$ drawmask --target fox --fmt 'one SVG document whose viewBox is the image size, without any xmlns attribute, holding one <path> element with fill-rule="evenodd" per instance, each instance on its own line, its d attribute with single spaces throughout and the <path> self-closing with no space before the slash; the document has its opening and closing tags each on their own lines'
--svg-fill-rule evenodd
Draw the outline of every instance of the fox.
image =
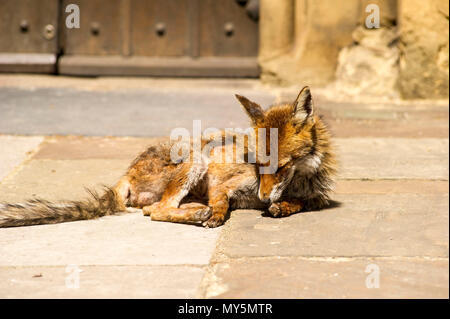
<svg viewBox="0 0 450 319">
<path fill-rule="evenodd" d="M 251 130 L 266 129 L 266 134 L 258 137 L 256 149 L 252 149 L 248 135 L 238 141 L 238 133 L 228 137 L 226 132 L 220 131 L 219 138 L 222 142 L 204 152 L 194 162 L 192 147 L 180 159 L 173 161 L 175 141 L 167 140 L 151 145 L 133 160 L 126 172 L 113 187 L 105 186 L 102 193 L 89 190 L 90 195 L 86 200 L 54 203 L 41 199 L 33 199 L 21 204 L 0 203 L 0 227 L 12 227 L 51 224 L 81 220 L 87 220 L 120 213 L 141 211 L 153 221 L 159 221 L 202 225 L 207 228 L 222 226 L 233 209 L 259 209 L 276 218 L 285 217 L 304 211 L 319 210 L 329 205 L 337 168 L 329 131 L 321 117 L 317 115 L 310 90 L 307 86 L 302 89 L 293 103 L 274 104 L 265 110 L 258 104 L 241 95 L 235 95 L 251 122 Z M 277 160 L 272 171 L 260 171 L 270 165 L 254 154 L 267 152 L 270 144 L 277 147 Z M 200 137 L 200 147 L 207 147 L 214 138 Z M 227 149 L 233 151 L 233 161 L 223 161 Z M 269 129 L 277 129 L 275 144 L 270 140 Z M 244 161 L 237 161 L 237 156 L 243 156 Z M 265 147 L 260 143 L 265 139 Z M 252 157 L 256 159 L 252 162 L 248 159 Z M 189 140 L 191 146 L 195 141 Z"/>
</svg>

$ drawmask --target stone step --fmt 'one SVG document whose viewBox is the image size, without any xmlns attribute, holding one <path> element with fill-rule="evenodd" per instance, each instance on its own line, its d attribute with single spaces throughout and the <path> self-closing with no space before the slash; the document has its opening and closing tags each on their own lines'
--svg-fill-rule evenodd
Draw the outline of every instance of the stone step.
<svg viewBox="0 0 450 319">
<path fill-rule="evenodd" d="M 210 273 L 204 278 L 202 296 L 210 298 L 305 298 L 320 299 L 337 298 L 445 298 L 449 298 L 448 281 L 448 260 L 428 260 L 419 258 L 405 259 L 362 258 L 354 259 L 336 259 L 322 260 L 290 258 L 271 258 L 269 259 L 250 259 L 234 260 L 213 265 Z"/>
<path fill-rule="evenodd" d="M 449 199 L 448 194 L 342 194 L 333 196 L 334 202 L 332 207 L 320 211 L 300 213 L 284 218 L 263 217 L 260 211 L 246 210 L 235 211 L 225 226 L 219 241 L 220 253 L 229 258 L 283 256 L 332 257 L 358 257 L 399 256 L 406 257 L 423 256 L 448 258 L 449 223 L 448 208 Z"/>
<path fill-rule="evenodd" d="M 91 266 L 83 266 L 69 265 L 64 266 L 0 267 L 0 298 L 39 298 L 63 299 L 83 298 L 120 298 L 194 298 L 198 293 L 198 287 L 205 273 L 204 267 L 188 266 L 102 266 L 95 265 Z M 76 280 L 77 272 L 79 276 Z"/>
<path fill-rule="evenodd" d="M 212 229 L 206 229 L 190 225 L 159 222 L 153 221 L 139 213 L 130 213 L 117 216 L 109 216 L 94 220 L 71 222 L 53 225 L 44 225 L 27 227 L 5 228 L 0 230 L 0 267 L 11 266 L 64 266 L 72 264 L 80 266 L 93 265 L 207 265 L 214 250 L 220 228 Z"/>
</svg>

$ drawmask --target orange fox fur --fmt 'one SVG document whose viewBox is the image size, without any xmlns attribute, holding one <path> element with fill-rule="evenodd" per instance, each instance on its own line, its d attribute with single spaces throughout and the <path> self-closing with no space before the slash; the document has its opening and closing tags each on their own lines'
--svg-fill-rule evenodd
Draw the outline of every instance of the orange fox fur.
<svg viewBox="0 0 450 319">
<path fill-rule="evenodd" d="M 265 128 L 278 128 L 278 160 L 276 173 L 270 174 L 260 174 L 258 169 L 266 163 L 223 163 L 223 153 L 211 153 L 199 162 L 187 161 L 175 163 L 171 160 L 171 149 L 174 143 L 169 141 L 151 146 L 134 160 L 126 173 L 113 188 L 106 188 L 105 193 L 101 196 L 91 191 L 91 198 L 85 201 L 75 201 L 56 204 L 42 200 L 31 200 L 24 204 L 0 204 L 0 227 L 8 227 L 55 223 L 94 218 L 139 208 L 153 220 L 186 223 L 201 223 L 206 227 L 216 227 L 223 224 L 229 211 L 238 208 L 265 209 L 274 217 L 284 217 L 300 211 L 320 209 L 328 204 L 329 194 L 332 189 L 336 165 L 330 143 L 330 136 L 320 117 L 315 115 L 312 97 L 309 88 L 305 86 L 294 103 L 273 106 L 265 111 L 257 104 L 240 95 L 236 96 L 250 118 L 254 129 Z M 235 157 L 238 151 L 235 136 L 230 143 L 217 146 L 223 151 L 228 147 L 232 147 Z M 244 157 L 248 158 L 248 139 L 243 148 Z M 202 139 L 202 146 L 206 145 L 210 140 Z M 256 152 L 264 151 L 257 148 Z M 222 139 L 226 138 L 223 132 Z"/>
</svg>

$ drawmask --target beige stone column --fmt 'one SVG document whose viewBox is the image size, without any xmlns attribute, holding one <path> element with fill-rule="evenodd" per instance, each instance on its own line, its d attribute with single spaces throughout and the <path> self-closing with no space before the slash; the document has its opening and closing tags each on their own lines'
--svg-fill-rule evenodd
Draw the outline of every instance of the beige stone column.
<svg viewBox="0 0 450 319">
<path fill-rule="evenodd" d="M 294 0 L 261 0 L 260 5 L 260 43 L 259 56 L 260 60 L 264 61 L 286 53 L 291 49 L 294 35 Z"/>
<path fill-rule="evenodd" d="M 431 0 L 427 1 L 415 0 L 400 0 L 399 12 L 400 48 L 401 52 L 399 88 L 404 98 L 448 98 L 449 92 L 449 5 L 448 0 Z"/>
<path fill-rule="evenodd" d="M 359 0 L 322 0 L 318 1 L 304 0 L 296 0 L 295 33 L 295 50 L 294 55 L 297 66 L 297 77 L 299 81 L 309 82 L 320 85 L 328 83 L 333 80 L 336 68 L 338 55 L 341 48 L 352 43 L 352 33 L 359 19 L 360 11 Z"/>
<path fill-rule="evenodd" d="M 261 39 L 260 62 L 262 70 L 262 81 L 284 85 L 324 85 L 332 81 L 336 69 L 338 52 L 343 47 L 351 43 L 352 39 L 351 34 L 360 19 L 360 0 L 284 0 L 280 1 L 268 0 L 262 0 L 261 13 Z"/>
<path fill-rule="evenodd" d="M 397 22 L 398 12 L 398 0 L 361 0 L 361 8 L 360 23 L 361 25 L 365 24 L 366 16 L 367 18 L 368 13 L 364 12 L 366 7 L 371 4 L 377 4 L 380 9 L 380 18 L 381 26 L 393 26 Z"/>
</svg>

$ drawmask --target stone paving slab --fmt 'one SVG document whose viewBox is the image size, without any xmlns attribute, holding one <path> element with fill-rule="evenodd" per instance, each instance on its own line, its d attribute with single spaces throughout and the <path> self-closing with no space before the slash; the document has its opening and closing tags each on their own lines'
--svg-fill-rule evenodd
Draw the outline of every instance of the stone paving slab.
<svg viewBox="0 0 450 319">
<path fill-rule="evenodd" d="M 13 171 L 17 167 L 29 156 L 31 155 L 34 150 L 36 150 L 43 140 L 43 137 L 36 136 L 32 137 L 10 136 L 0 136 L 0 149 L 2 150 L 2 154 L 0 158 L 0 181 Z"/>
<path fill-rule="evenodd" d="M 340 178 L 351 179 L 409 179 L 448 180 L 449 176 L 449 139 L 406 139 L 394 138 L 390 139 L 374 138 L 353 138 L 351 139 L 335 139 L 336 151 L 340 166 Z"/>
<path fill-rule="evenodd" d="M 391 138 L 387 139 L 381 138 L 334 138 L 336 152 L 340 163 L 341 178 L 380 179 L 408 178 L 425 179 L 435 179 L 448 180 L 448 148 L 449 144 L 448 139 L 415 139 Z M 131 162 L 138 154 L 151 144 L 159 142 L 168 138 L 130 138 L 72 137 L 55 137 L 47 138 L 33 159 L 71 160 L 86 159 L 127 159 Z M 372 167 L 368 171 L 367 167 Z"/>
<path fill-rule="evenodd" d="M 204 292 L 205 297 L 226 298 L 449 298 L 449 265 L 448 260 L 426 260 L 417 258 L 407 259 L 376 259 L 361 258 L 357 259 L 315 260 L 289 258 L 271 259 L 256 259 L 252 258 L 220 263 L 213 266 L 213 275 L 208 275 L 209 285 Z M 379 288 L 367 288 L 366 281 L 369 274 L 375 275 L 372 271 L 373 264 L 379 271 Z"/>
<path fill-rule="evenodd" d="M 41 196 L 51 200 L 66 199 L 78 199 L 85 195 L 84 187 L 94 187 L 102 184 L 113 185 L 126 170 L 133 158 L 148 145 L 159 140 L 134 138 L 126 139 L 104 138 L 59 137 L 46 140 L 32 160 L 19 170 L 14 178 L 0 185 L 0 200 L 9 201 L 23 200 L 31 196 Z M 345 179 L 424 179 L 448 180 L 448 139 L 359 139 L 335 139 L 340 168 L 340 178 Z"/>
<path fill-rule="evenodd" d="M 449 138 L 449 127 L 448 114 L 440 119 L 410 121 L 412 120 L 397 120 L 393 121 L 364 119 L 350 119 L 342 118 L 340 114 L 335 117 L 327 116 L 327 112 L 320 112 L 324 114 L 326 123 L 335 137 L 343 138 L 366 137 L 399 138 Z"/>
<path fill-rule="evenodd" d="M 57 75 L 11 74 L 0 74 L 0 87 L 19 88 L 27 90 L 35 90 L 41 88 L 64 88 L 71 89 L 75 88 L 82 91 L 102 91 L 111 92 L 124 90 L 131 91 L 139 89 L 144 90 L 151 88 L 157 89 L 163 91 L 188 91 L 206 87 L 210 90 L 249 89 L 260 89 L 264 87 L 258 79 L 251 79 L 235 78 L 231 79 L 227 78 L 194 78 L 132 77 L 103 76 L 99 77 L 80 77 Z"/>
<path fill-rule="evenodd" d="M 53 225 L 43 225 L 19 228 L 6 228 L 0 230 L 0 266 L 53 266 L 58 265 L 65 266 L 70 264 L 81 265 L 207 265 L 215 247 L 220 228 L 212 229 L 188 225 L 151 221 L 149 217 L 144 217 L 140 212 L 116 216 L 109 216 L 94 220 L 72 222 Z"/>
<path fill-rule="evenodd" d="M 341 169 L 334 198 L 341 204 L 319 212 L 304 213 L 281 219 L 262 217 L 258 211 L 235 211 L 222 229 L 209 230 L 194 226 L 153 222 L 138 213 L 107 217 L 98 220 L 0 230 L 0 297 L 171 297 L 190 298 L 194 296 L 219 297 L 376 297 L 448 297 L 448 103 L 407 101 L 400 103 L 339 102 L 316 93 L 315 100 L 319 114 L 323 114 L 334 135 Z M 67 134 L 101 136 L 167 136 L 174 127 L 192 128 L 192 119 L 202 119 L 202 127 L 247 127 L 248 120 L 234 97 L 234 93 L 240 93 L 266 106 L 287 96 L 282 90 L 260 86 L 254 81 L 127 79 L 82 79 L 58 77 L 25 77 L 0 75 L 0 133 L 21 134 Z M 154 138 L 137 138 L 58 136 L 45 139 L 31 159 L 22 146 L 7 146 L 20 157 L 12 160 L 14 173 L 0 183 L 0 200 L 19 202 L 34 195 L 53 200 L 84 198 L 83 186 L 94 187 L 102 183 L 111 185 L 122 175 L 132 159 Z M 80 290 L 68 290 L 64 285 L 67 264 L 78 264 L 82 270 Z M 380 266 L 382 286 L 378 289 L 366 289 L 364 268 L 371 262 Z M 12 172 L 0 162 L 0 172 Z M 198 286 L 202 280 L 203 293 L 198 294 Z M 35 137 L 24 137 L 22 141 L 30 141 Z M 286 90 L 293 96 L 298 92 Z"/>
<path fill-rule="evenodd" d="M 109 92 L 96 92 L 82 91 L 64 88 L 39 88 L 35 90 L 28 90 L 0 87 L 0 114 L 0 133 L 6 134 L 41 135 L 69 134 L 76 135 L 103 136 L 169 136 L 172 129 L 179 127 L 187 128 L 192 131 L 193 120 L 201 120 L 203 128 L 214 127 L 220 128 L 233 127 L 248 127 L 248 119 L 235 97 L 235 93 L 251 96 L 265 105 L 270 105 L 275 100 L 275 96 L 270 92 L 256 91 L 245 89 L 237 91 L 212 90 L 208 87 L 198 90 L 178 90 L 164 91 L 151 87 L 145 90 Z"/>
<path fill-rule="evenodd" d="M 55 137 L 47 137 L 40 147 L 38 152 L 33 157 L 33 159 L 68 160 L 101 159 L 122 159 L 131 161 L 135 158 L 151 144 L 155 144 L 167 138 L 140 138 L 126 137 L 122 138 L 104 137 L 61 136 Z"/>
<path fill-rule="evenodd" d="M 84 79 L 62 77 L 58 79 L 47 77 L 15 77 L 1 75 L 0 80 L 0 115 L 0 134 L 37 134 L 42 135 L 65 134 L 102 136 L 106 135 L 121 136 L 166 136 L 175 127 L 192 128 L 192 120 L 199 119 L 204 127 L 247 127 L 249 122 L 247 118 L 234 97 L 236 93 L 247 96 L 266 107 L 275 102 L 292 101 L 298 93 L 298 88 L 291 90 L 287 99 L 283 89 L 263 86 L 258 81 L 248 80 L 235 80 L 199 79 L 195 80 L 110 78 Z M 380 101 L 376 103 L 354 102 L 337 102 L 338 96 L 330 98 L 320 90 L 312 88 L 319 114 L 324 115 L 334 134 L 339 137 L 433 137 L 448 138 L 448 103 L 434 102 L 421 103 L 417 101 Z"/>
<path fill-rule="evenodd" d="M 341 178 L 360 179 L 388 179 L 401 178 L 434 179 L 448 180 L 448 139 L 407 139 L 397 138 L 393 139 L 371 138 L 336 138 L 334 141 L 336 145 L 336 152 L 340 163 Z M 91 138 L 81 137 L 61 137 L 57 138 L 47 138 L 34 158 L 58 160 L 69 159 L 125 159 L 132 160 L 149 145 L 164 140 L 164 138 L 153 139 L 129 138 L 105 138 L 95 137 Z M 370 171 L 366 167 L 371 167 Z"/>
<path fill-rule="evenodd" d="M 316 106 L 318 114 L 323 115 L 325 123 L 329 126 L 334 136 L 344 138 L 364 137 L 431 138 L 449 138 L 448 104 L 437 105 L 437 102 L 433 103 L 429 101 L 423 103 L 417 101 L 411 102 L 404 101 L 400 104 L 396 104 L 383 102 L 375 103 L 359 102 L 361 103 L 341 102 L 327 99 L 319 95 L 316 99 Z M 290 97 L 295 98 L 296 94 Z"/>
<path fill-rule="evenodd" d="M 186 266 L 79 266 L 79 288 L 68 288 L 65 281 L 69 279 L 69 287 L 74 274 L 73 268 L 61 267 L 51 267 L 35 266 L 33 267 L 0 267 L 0 298 L 113 298 L 194 298 L 197 294 L 197 289 L 204 274 L 204 269 L 200 267 Z"/>
<path fill-rule="evenodd" d="M 99 189 L 103 185 L 113 186 L 125 172 L 131 161 L 126 160 L 96 159 L 98 160 L 89 159 L 87 160 L 33 160 L 28 163 L 12 178 L 0 184 L 0 201 L 13 202 L 18 202 L 35 197 L 40 197 L 45 199 L 54 201 L 63 200 L 75 200 L 85 198 L 86 194 L 85 187 Z"/>
<path fill-rule="evenodd" d="M 370 181 L 358 180 L 337 180 L 335 192 L 337 194 L 449 194 L 449 185 L 448 181 L 424 180 L 374 180 Z"/>
<path fill-rule="evenodd" d="M 300 213 L 284 218 L 276 219 L 269 217 L 262 217 L 260 211 L 242 210 L 232 212 L 232 217 L 225 226 L 220 240 L 218 252 L 232 258 L 270 256 L 324 256 L 343 257 L 366 256 L 397 256 L 412 257 L 417 256 L 448 257 L 449 225 L 448 207 L 449 199 L 448 194 L 432 194 L 428 195 L 410 194 L 358 195 L 346 194 L 344 195 L 334 195 L 334 199 L 340 202 L 341 206 L 320 211 Z"/>
</svg>

